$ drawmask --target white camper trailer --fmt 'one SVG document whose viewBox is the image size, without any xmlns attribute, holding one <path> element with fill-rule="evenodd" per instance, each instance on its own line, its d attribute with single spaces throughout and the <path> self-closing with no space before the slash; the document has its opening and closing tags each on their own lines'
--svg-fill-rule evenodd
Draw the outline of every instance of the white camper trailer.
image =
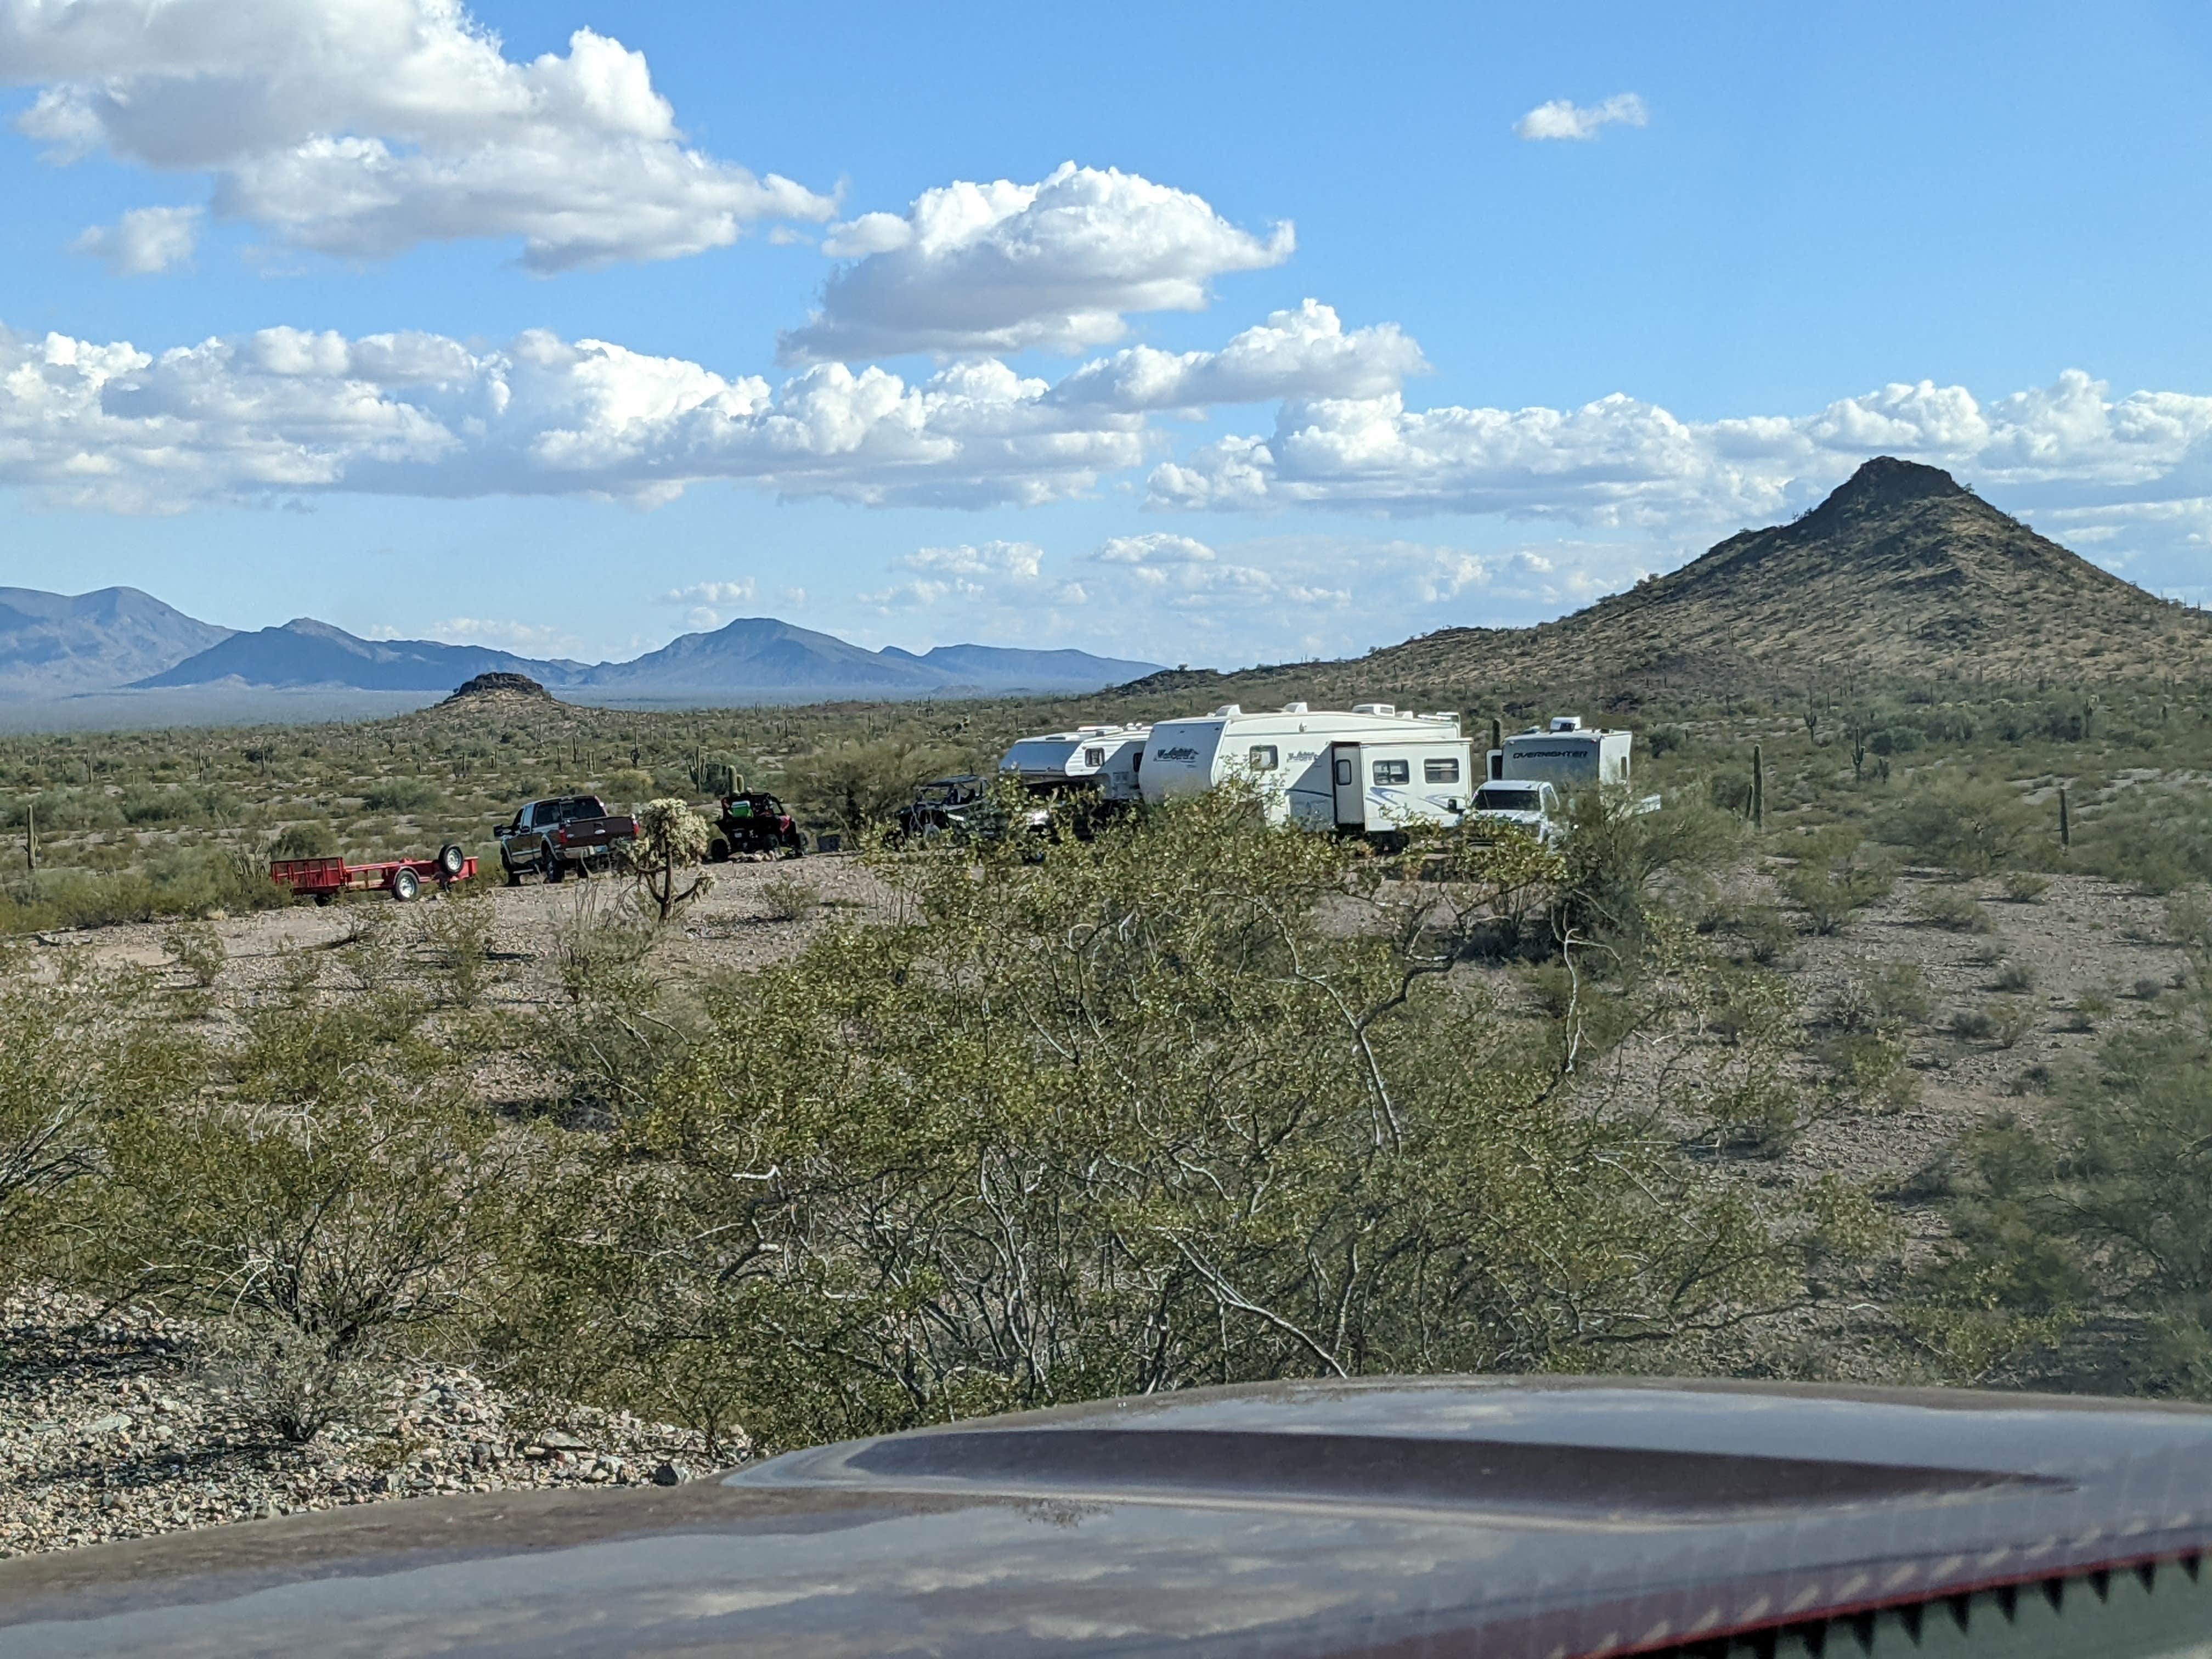
<svg viewBox="0 0 2212 1659">
<path fill-rule="evenodd" d="M 1271 822 L 1376 836 L 1395 835 L 1417 823 L 1456 824 L 1472 791 L 1473 752 L 1453 714 L 1419 714 L 1382 703 L 1360 704 L 1350 711 L 1316 711 L 1294 702 L 1279 710 L 1249 713 L 1229 704 L 1206 716 L 1155 724 L 1146 748 L 1139 785 L 1147 803 L 1200 793 L 1231 781 L 1247 782 L 1258 792 Z"/>
<path fill-rule="evenodd" d="M 1000 773 L 1040 793 L 1085 793 L 1114 805 L 1134 805 L 1139 799 L 1139 775 L 1151 726 L 1140 725 L 1092 725 L 1071 731 L 1025 737 L 1014 743 L 1000 760 Z"/>
<path fill-rule="evenodd" d="M 1595 786 L 1627 786 L 1631 781 L 1632 732 L 1585 728 L 1578 716 L 1564 716 L 1552 720 L 1547 727 L 1534 727 L 1503 738 L 1503 747 L 1489 751 L 1488 779 L 1506 781 L 1550 781 L 1565 792 Z"/>
</svg>

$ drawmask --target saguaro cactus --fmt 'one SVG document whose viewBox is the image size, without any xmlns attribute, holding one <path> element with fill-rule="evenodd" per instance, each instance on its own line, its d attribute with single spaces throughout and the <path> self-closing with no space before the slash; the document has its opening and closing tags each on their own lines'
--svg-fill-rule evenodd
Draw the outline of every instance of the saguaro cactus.
<svg viewBox="0 0 2212 1659">
<path fill-rule="evenodd" d="M 1765 784 L 1762 744 L 1753 744 L 1751 805 L 1752 817 L 1755 827 L 1763 829 Z"/>
<path fill-rule="evenodd" d="M 2058 811 L 2058 829 L 2062 848 L 2070 848 L 2070 819 L 2069 790 L 2062 785 L 2057 793 Z"/>
</svg>

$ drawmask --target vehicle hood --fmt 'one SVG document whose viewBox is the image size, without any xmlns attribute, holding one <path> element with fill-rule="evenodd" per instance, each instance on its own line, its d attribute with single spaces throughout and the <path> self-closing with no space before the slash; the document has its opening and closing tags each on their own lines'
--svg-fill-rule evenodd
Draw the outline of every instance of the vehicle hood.
<svg viewBox="0 0 2212 1659">
<path fill-rule="evenodd" d="M 972 1422 L 803 1451 L 691 1486 L 432 1498 L 237 1525 L 0 1563 L 0 1650 L 15 1659 L 100 1655 L 767 1655 L 820 1659 L 883 1655 L 1474 1655 L 1504 1659 L 1668 1652 L 1685 1639 L 1895 1616 L 2026 1619 L 2034 1608 L 2206 1608 L 2196 1567 L 2212 1539 L 2212 1413 L 2191 1408 L 1942 1391 L 1822 1392 L 1784 1386 L 1439 1378 L 1203 1390 Z"/>
</svg>

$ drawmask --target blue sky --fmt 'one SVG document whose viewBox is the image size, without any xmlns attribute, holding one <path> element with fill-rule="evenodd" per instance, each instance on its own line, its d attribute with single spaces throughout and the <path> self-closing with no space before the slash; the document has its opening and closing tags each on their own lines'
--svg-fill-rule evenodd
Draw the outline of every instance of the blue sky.
<svg viewBox="0 0 2212 1659">
<path fill-rule="evenodd" d="M 2206 13 L 2177 6 L 1115 7 L 455 6 L 444 1 L 0 0 L 0 582 L 77 590 L 124 581 L 237 627 L 313 614 L 356 630 L 484 640 L 544 654 L 624 655 L 734 614 L 775 614 L 878 645 L 981 639 L 1221 664 L 1356 651 L 1435 626 L 1549 617 L 1812 501 L 1874 452 L 1917 455 L 2149 587 L 2203 599 L 2212 516 Z"/>
</svg>

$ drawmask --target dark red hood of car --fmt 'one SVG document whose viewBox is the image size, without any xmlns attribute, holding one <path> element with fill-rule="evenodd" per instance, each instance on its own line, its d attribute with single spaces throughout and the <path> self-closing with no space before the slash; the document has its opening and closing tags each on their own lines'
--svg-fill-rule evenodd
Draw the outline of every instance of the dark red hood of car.
<svg viewBox="0 0 2212 1659">
<path fill-rule="evenodd" d="M 799 1452 L 688 1487 L 416 1500 L 0 1563 L 0 1652 L 17 1656 L 176 1653 L 963 1655 L 1480 1656 L 1484 1659 L 1725 1651 L 1729 1632 L 1765 1632 L 1742 1651 L 1884 1655 L 1883 1630 L 1914 1650 L 1935 1618 L 1954 1645 L 1981 1630 L 2037 1656 L 2167 1652 L 2124 1644 L 2153 1625 L 2212 1631 L 2212 1587 L 2197 1571 L 2212 1533 L 2212 1414 L 2185 1407 L 1944 1392 L 1824 1392 L 1778 1387 L 1452 1378 L 1200 1391 L 994 1419 Z"/>
</svg>

